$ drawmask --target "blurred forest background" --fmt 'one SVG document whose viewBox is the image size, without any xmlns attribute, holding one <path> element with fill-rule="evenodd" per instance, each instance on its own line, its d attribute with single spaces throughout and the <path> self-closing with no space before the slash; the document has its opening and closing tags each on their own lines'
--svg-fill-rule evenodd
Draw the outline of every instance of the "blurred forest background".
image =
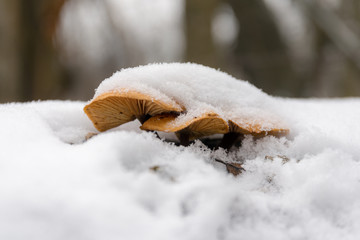
<svg viewBox="0 0 360 240">
<path fill-rule="evenodd" d="M 247 80 L 271 95 L 295 97 L 331 97 L 360 96 L 360 0 L 144 0 L 0 0 L 0 102 L 25 101 L 40 99 L 61 99 L 88 100 L 93 96 L 94 90 L 101 81 L 119 69 L 155 62 L 191 61 L 226 71 L 238 78 Z"/>
</svg>

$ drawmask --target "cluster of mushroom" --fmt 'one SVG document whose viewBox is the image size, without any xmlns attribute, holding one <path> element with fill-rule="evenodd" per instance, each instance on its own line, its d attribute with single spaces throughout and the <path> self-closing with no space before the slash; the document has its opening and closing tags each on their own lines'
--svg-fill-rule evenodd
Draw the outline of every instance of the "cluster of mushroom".
<svg viewBox="0 0 360 240">
<path fill-rule="evenodd" d="M 138 119 L 142 125 L 140 128 L 147 131 L 156 131 L 171 132 L 175 133 L 182 145 L 187 146 L 192 141 L 199 138 L 215 134 L 225 134 L 219 146 L 225 149 L 229 149 L 238 138 L 246 134 L 250 134 L 256 136 L 263 136 L 268 135 L 281 136 L 287 134 L 289 130 L 280 123 L 275 122 L 271 127 L 263 128 L 264 120 L 260 119 L 247 119 L 241 116 L 235 117 L 226 121 L 218 114 L 212 111 L 204 112 L 185 121 L 177 121 L 180 116 L 186 115 L 187 111 L 184 107 L 175 102 L 171 104 L 167 102 L 155 99 L 151 96 L 138 90 L 128 89 L 120 89 L 100 94 L 84 107 L 84 111 L 93 123 L 97 130 L 102 132 L 133 120 Z"/>
</svg>

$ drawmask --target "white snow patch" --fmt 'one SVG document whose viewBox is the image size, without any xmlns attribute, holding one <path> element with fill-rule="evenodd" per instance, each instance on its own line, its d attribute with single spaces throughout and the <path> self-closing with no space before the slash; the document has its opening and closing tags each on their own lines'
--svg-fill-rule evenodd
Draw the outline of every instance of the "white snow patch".
<svg viewBox="0 0 360 240">
<path fill-rule="evenodd" d="M 188 147 L 178 147 L 160 140 L 151 133 L 138 131 L 136 122 L 99 134 L 84 142 L 86 135 L 90 132 L 97 132 L 83 112 L 84 102 L 72 102 L 56 101 L 5 104 L 0 106 L 0 239 L 185 239 L 358 239 L 360 235 L 360 161 L 360 99 L 308 100 L 295 100 L 270 97 L 248 84 L 241 81 L 229 84 L 233 90 L 217 95 L 212 91 L 209 99 L 204 93 L 189 93 L 200 101 L 206 99 L 216 108 L 215 96 L 220 105 L 235 100 L 237 104 L 254 104 L 249 99 L 239 102 L 235 99 L 253 92 L 252 99 L 260 106 L 267 98 L 289 124 L 291 135 L 287 138 L 266 137 L 258 140 L 247 137 L 241 148 L 227 155 L 222 149 L 212 153 L 200 141 Z M 151 79 L 161 91 L 166 90 L 175 94 L 179 84 L 190 91 L 192 84 L 202 84 L 209 78 L 213 80 L 203 88 L 210 90 L 215 86 L 216 78 L 219 82 L 230 76 L 214 71 L 194 83 L 186 82 L 189 72 L 177 76 L 165 71 L 162 80 Z M 237 177 L 227 174 L 223 165 L 214 161 L 215 157 L 228 161 L 244 161 L 245 172 Z M 124 70 L 130 80 L 144 75 L 133 70 Z M 113 85 L 112 81 L 105 81 L 98 93 Z M 170 80 L 165 82 L 166 76 L 173 77 L 176 87 L 172 86 Z M 160 66 L 148 72 L 150 77 L 154 71 L 162 71 Z M 194 78 L 201 69 L 194 67 Z M 235 90 L 245 87 L 237 96 Z M 223 91 L 221 83 L 218 90 Z M 185 98 L 182 103 L 189 104 Z"/>
<path fill-rule="evenodd" d="M 196 64 L 190 63 L 164 63 L 160 64 L 152 64 L 131 68 L 123 69 L 101 83 L 97 89 L 94 98 L 104 93 L 114 91 L 120 91 L 135 90 L 151 96 L 155 99 L 164 101 L 171 104 L 175 101 L 185 107 L 187 112 L 177 118 L 182 123 L 195 116 L 199 116 L 206 112 L 214 112 L 218 114 L 226 120 L 239 116 L 247 118 L 261 118 L 261 114 L 271 116 L 273 112 L 277 112 L 277 109 L 272 98 L 246 81 L 238 80 L 231 76 L 223 72 L 211 68 Z"/>
</svg>

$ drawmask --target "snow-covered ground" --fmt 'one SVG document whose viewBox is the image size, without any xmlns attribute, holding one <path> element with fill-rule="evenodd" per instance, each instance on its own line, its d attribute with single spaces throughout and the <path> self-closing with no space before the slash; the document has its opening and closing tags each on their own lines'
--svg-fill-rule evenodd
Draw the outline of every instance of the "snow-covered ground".
<svg viewBox="0 0 360 240">
<path fill-rule="evenodd" d="M 227 155 L 221 149 L 211 153 L 199 140 L 189 147 L 177 147 L 155 137 L 153 133 L 141 132 L 136 121 L 94 136 L 85 142 L 86 135 L 97 131 L 82 110 L 86 102 L 50 101 L 23 103 L 0 104 L 0 239 L 70 239 L 157 239 L 341 239 L 360 239 L 360 99 L 304 100 L 269 97 L 291 129 L 291 135 L 279 139 L 269 136 L 255 141 L 250 137 L 245 138 L 243 146 Z M 226 161 L 243 160 L 245 172 L 236 177 L 227 173 L 224 165 L 214 161 L 215 156 Z"/>
</svg>

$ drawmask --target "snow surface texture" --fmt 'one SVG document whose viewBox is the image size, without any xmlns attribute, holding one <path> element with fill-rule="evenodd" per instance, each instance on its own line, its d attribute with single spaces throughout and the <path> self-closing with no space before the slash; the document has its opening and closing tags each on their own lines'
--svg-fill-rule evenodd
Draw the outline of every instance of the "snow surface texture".
<svg viewBox="0 0 360 240">
<path fill-rule="evenodd" d="M 270 99 L 280 115 L 285 116 L 292 131 L 288 138 L 276 138 L 269 136 L 255 141 L 250 137 L 245 138 L 243 146 L 227 155 L 222 151 L 211 152 L 199 141 L 188 147 L 178 147 L 162 141 L 149 132 L 141 132 L 136 121 L 97 135 L 84 142 L 88 132 L 97 132 L 83 112 L 84 102 L 51 101 L 0 105 L 0 239 L 54 239 L 107 239 L 155 239 L 190 239 L 359 239 L 360 235 L 360 133 L 360 99 L 312 100 L 296 100 L 273 98 L 259 92 L 259 99 Z M 215 157 L 228 161 L 244 160 L 245 172 L 237 177 L 228 174 L 223 165 L 214 161 Z"/>
<path fill-rule="evenodd" d="M 122 91 L 135 90 L 151 96 L 155 99 L 171 104 L 175 101 L 186 108 L 186 113 L 178 117 L 177 120 L 181 124 L 207 112 L 214 112 L 218 114 L 226 120 L 240 117 L 244 119 L 260 119 L 268 115 L 267 119 L 276 119 L 277 106 L 273 102 L 272 98 L 252 85 L 245 81 L 238 80 L 223 72 L 211 68 L 196 64 L 190 63 L 165 63 L 161 64 L 152 64 L 131 68 L 123 69 L 101 83 L 97 89 L 94 98 L 104 93 L 115 91 Z M 264 120 L 263 130 L 271 129 L 273 125 L 269 120 L 267 125 Z"/>
</svg>

